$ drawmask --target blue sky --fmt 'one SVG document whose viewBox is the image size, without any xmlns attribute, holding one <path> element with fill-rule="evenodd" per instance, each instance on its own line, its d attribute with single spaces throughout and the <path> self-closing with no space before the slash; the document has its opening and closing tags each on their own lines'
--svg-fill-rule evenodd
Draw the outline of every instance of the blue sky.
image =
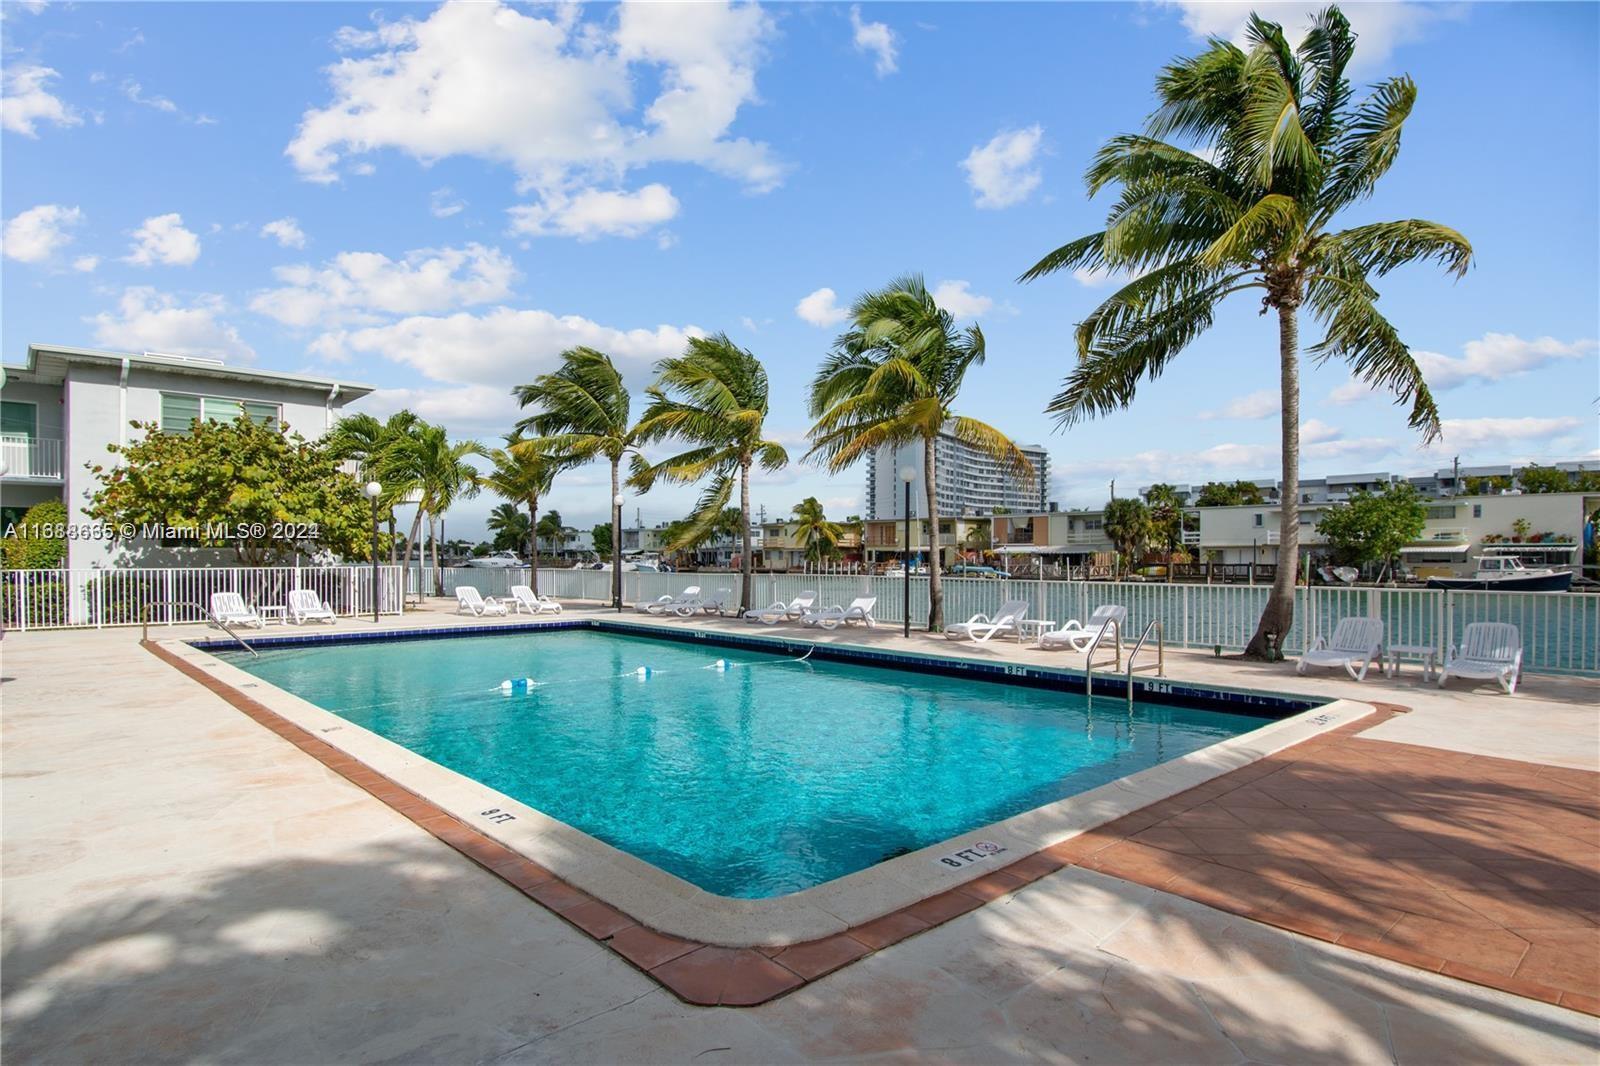
<svg viewBox="0 0 1600 1066">
<path fill-rule="evenodd" d="M 759 7 L 262 4 L 28 4 L 5 2 L 0 342 L 13 362 L 31 341 L 208 354 L 271 369 L 316 371 L 380 385 L 365 407 L 381 414 L 405 404 L 461 433 L 493 439 L 517 417 L 507 388 L 551 367 L 559 350 L 583 342 L 612 352 L 637 388 L 690 332 L 724 330 L 767 362 L 776 398 L 768 426 L 802 454 L 805 386 L 852 296 L 908 270 L 922 272 L 950 310 L 983 324 L 990 359 L 969 378 L 960 407 L 1054 453 L 1054 497 L 1066 505 L 1102 504 L 1107 487 L 1276 473 L 1275 324 L 1245 295 L 1129 411 L 1060 433 L 1042 409 L 1070 365 L 1072 325 L 1112 290 L 1101 279 L 1061 276 L 1022 287 L 1014 278 L 1052 247 L 1097 228 L 1108 204 L 1086 200 L 1081 174 L 1097 145 L 1143 121 L 1159 66 L 1213 34 L 1236 35 L 1248 4 L 776 4 Z M 1347 10 L 1361 37 L 1357 82 L 1407 71 L 1421 86 L 1398 164 L 1350 222 L 1417 216 L 1453 224 L 1474 242 L 1478 264 L 1460 283 L 1420 267 L 1384 279 L 1381 303 L 1436 382 L 1447 428 L 1443 445 L 1420 451 L 1400 409 L 1350 383 L 1341 367 L 1307 368 L 1303 381 L 1305 474 L 1520 460 L 1595 457 L 1600 323 L 1600 6 L 1529 4 L 1355 5 Z M 757 484 L 756 501 L 779 513 L 812 494 L 839 516 L 860 509 L 861 471 L 833 477 L 801 464 Z M 570 520 L 597 521 L 606 507 L 602 470 L 568 473 L 549 501 Z M 650 522 L 684 514 L 695 490 L 658 489 L 635 503 Z M 454 532 L 471 535 L 494 500 L 459 504 Z M 1313 5 L 1273 2 L 1256 8 L 1296 26 Z"/>
</svg>

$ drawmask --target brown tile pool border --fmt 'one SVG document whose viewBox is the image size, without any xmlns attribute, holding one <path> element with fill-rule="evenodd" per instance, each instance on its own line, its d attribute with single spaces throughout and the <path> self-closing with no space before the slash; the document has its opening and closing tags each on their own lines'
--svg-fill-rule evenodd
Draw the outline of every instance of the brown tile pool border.
<svg viewBox="0 0 1600 1066">
<path fill-rule="evenodd" d="M 1289 913 L 1272 911 L 1198 881 L 1179 883 L 1183 856 L 1142 845 L 1131 839 L 1170 817 L 1283 767 L 1280 756 L 1271 756 L 1038 852 L 977 879 L 824 938 L 782 947 L 725 948 L 659 933 L 494 840 L 156 642 L 145 641 L 146 649 L 260 724 L 314 758 L 616 954 L 690 1005 L 744 1007 L 771 1001 L 862 958 L 975 909 L 1068 866 L 1077 865 L 1150 886 L 1292 932 L 1484 986 L 1600 1016 L 1600 1000 L 1535 982 L 1459 965 L 1421 951 Z M 1369 727 L 1372 718 L 1324 733 L 1330 738 Z M 1396 704 L 1372 704 L 1389 715 L 1406 710 Z M 1115 845 L 1127 846 L 1126 854 L 1106 853 Z M 1322 736 L 1293 747 L 1322 742 Z"/>
</svg>

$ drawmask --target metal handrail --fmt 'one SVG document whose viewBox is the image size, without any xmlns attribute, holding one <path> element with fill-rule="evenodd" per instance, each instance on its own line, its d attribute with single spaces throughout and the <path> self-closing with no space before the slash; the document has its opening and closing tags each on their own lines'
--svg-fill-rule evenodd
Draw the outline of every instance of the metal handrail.
<svg viewBox="0 0 1600 1066">
<path fill-rule="evenodd" d="M 1145 627 L 1129 655 L 1125 677 L 1125 683 L 1128 701 L 1131 709 L 1133 701 L 1133 685 L 1132 680 L 1137 655 L 1145 643 L 1153 628 L 1157 634 L 1157 675 L 1164 678 L 1164 627 L 1159 619 L 1152 619 Z"/>
<path fill-rule="evenodd" d="M 205 606 L 193 601 L 180 601 L 175 600 L 162 603 L 146 603 L 141 611 L 141 642 L 148 642 L 148 627 L 152 610 L 158 607 L 188 606 L 199 610 L 206 619 L 220 627 L 254 657 L 259 659 L 259 653 L 226 622 L 219 618 Z"/>
<path fill-rule="evenodd" d="M 1108 618 L 1099 631 L 1095 640 L 1090 648 L 1085 662 L 1086 688 L 1086 698 L 1092 701 L 1092 679 L 1095 653 L 1101 645 L 1105 634 L 1108 628 L 1114 631 L 1116 638 L 1115 644 L 1116 658 L 1114 669 L 1121 669 L 1121 653 L 1120 626 L 1115 618 Z"/>
</svg>

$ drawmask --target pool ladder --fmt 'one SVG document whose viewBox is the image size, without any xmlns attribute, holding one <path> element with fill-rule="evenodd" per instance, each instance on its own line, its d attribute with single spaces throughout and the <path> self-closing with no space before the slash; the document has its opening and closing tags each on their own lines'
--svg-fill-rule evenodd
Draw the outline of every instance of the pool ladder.
<svg viewBox="0 0 1600 1066">
<path fill-rule="evenodd" d="M 1124 673 L 1126 694 L 1130 711 L 1134 700 L 1133 675 L 1138 654 L 1146 644 L 1152 632 L 1156 634 L 1157 675 L 1164 678 L 1164 629 L 1159 619 L 1152 619 L 1144 628 L 1138 640 L 1129 653 Z M 1116 659 L 1114 669 L 1122 669 L 1120 630 L 1115 619 L 1108 619 L 1101 628 L 1100 633 L 1089 653 L 1085 664 L 1086 696 L 1092 703 L 1092 683 L 1095 651 L 1100 647 L 1107 629 L 1111 629 L 1115 636 Z"/>
<path fill-rule="evenodd" d="M 158 607 L 190 607 L 200 611 L 206 621 L 216 624 L 255 658 L 259 658 L 259 653 L 226 622 L 214 615 L 209 609 L 198 603 L 191 601 L 179 601 L 175 600 L 164 603 L 146 603 L 141 612 L 142 642 L 148 642 L 148 630 L 151 612 Z"/>
</svg>

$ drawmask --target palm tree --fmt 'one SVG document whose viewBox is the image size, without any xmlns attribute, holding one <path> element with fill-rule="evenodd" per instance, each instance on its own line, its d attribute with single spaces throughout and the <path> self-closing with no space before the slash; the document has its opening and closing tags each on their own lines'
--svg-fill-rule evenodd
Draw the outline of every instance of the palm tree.
<svg viewBox="0 0 1600 1066">
<path fill-rule="evenodd" d="M 1137 553 L 1147 545 L 1154 531 L 1150 512 L 1143 502 L 1132 498 L 1112 499 L 1107 505 L 1102 515 L 1103 529 L 1106 535 L 1118 548 L 1120 560 L 1124 567 L 1133 562 Z"/>
<path fill-rule="evenodd" d="M 471 498 L 479 491 L 479 472 L 467 459 L 488 454 L 476 441 L 451 442 L 444 427 L 423 423 L 385 453 L 383 468 L 388 478 L 394 482 L 400 495 L 416 494 L 419 502 L 411 533 L 407 539 L 405 566 L 410 567 L 420 525 L 426 517 L 435 573 L 435 595 L 443 596 L 443 578 L 439 570 L 439 546 L 435 523 L 457 498 Z"/>
<path fill-rule="evenodd" d="M 821 457 L 830 471 L 842 471 L 876 449 L 922 442 L 923 476 L 928 507 L 930 630 L 943 628 L 942 587 L 940 579 L 935 455 L 938 436 L 945 432 L 992 455 L 1019 476 L 1033 476 L 1031 463 L 1008 437 L 983 421 L 957 415 L 951 410 L 968 370 L 985 359 L 984 337 L 977 324 L 958 330 L 951 315 L 938 306 L 919 275 L 908 275 L 858 297 L 851 309 L 851 328 L 839 337 L 812 382 L 809 401 L 813 424 L 809 457 Z"/>
<path fill-rule="evenodd" d="M 1176 551 L 1181 543 L 1184 518 L 1184 499 L 1171 484 L 1159 483 L 1151 486 L 1143 493 L 1149 512 L 1152 539 L 1160 544 L 1169 553 Z"/>
<path fill-rule="evenodd" d="M 567 529 L 559 512 L 552 509 L 539 519 L 535 529 L 535 533 L 538 540 L 554 544 L 558 553 L 564 548 L 565 544 L 570 538 Z"/>
<path fill-rule="evenodd" d="M 495 550 L 526 550 L 530 539 L 532 525 L 527 515 L 514 504 L 508 502 L 497 505 L 490 513 L 486 521 L 487 530 L 494 535 L 492 544 Z"/>
<path fill-rule="evenodd" d="M 1332 228 L 1341 211 L 1365 199 L 1398 155 L 1401 131 L 1416 98 L 1416 85 L 1404 75 L 1379 82 L 1366 99 L 1354 104 L 1345 74 L 1356 40 L 1337 7 L 1318 13 L 1303 43 L 1291 49 L 1278 25 L 1251 16 L 1247 50 L 1217 39 L 1200 55 L 1170 64 L 1156 81 L 1161 105 L 1147 120 L 1145 133 L 1114 137 L 1100 151 L 1085 177 L 1091 195 L 1116 182 L 1123 188 L 1103 230 L 1055 249 L 1021 276 L 1026 281 L 1060 270 L 1088 269 L 1134 276 L 1077 326 L 1078 363 L 1049 407 L 1065 426 L 1130 405 L 1140 378 L 1153 378 L 1212 322 L 1217 307 L 1230 293 L 1260 289 L 1262 312 L 1276 312 L 1281 399 L 1282 501 L 1278 563 L 1273 589 L 1245 655 L 1264 659 L 1270 638 L 1281 646 L 1292 624 L 1298 548 L 1299 312 L 1303 306 L 1323 329 L 1323 338 L 1307 350 L 1317 361 L 1338 357 L 1361 379 L 1411 404 L 1409 422 L 1429 442 L 1440 434 L 1439 414 L 1420 369 L 1393 325 L 1378 310 L 1372 280 L 1407 262 L 1434 260 L 1458 278 L 1470 267 L 1473 252 L 1465 236 L 1443 225 L 1417 219 Z"/>
<path fill-rule="evenodd" d="M 603 458 L 610 462 L 612 494 L 608 506 L 614 529 L 621 530 L 621 507 L 615 503 L 621 488 L 620 466 L 627 454 L 637 454 L 636 438 L 630 422 L 630 396 L 621 375 L 607 354 L 581 345 L 562 352 L 560 369 L 511 390 L 523 407 L 534 406 L 539 411 L 517 423 L 517 432 L 538 435 L 541 450 L 558 457 L 563 466 Z M 614 607 L 621 607 L 622 584 L 619 534 L 613 537 L 612 579 Z"/>
<path fill-rule="evenodd" d="M 796 521 L 796 537 L 803 546 L 808 563 L 819 564 L 826 560 L 835 558 L 840 554 L 838 544 L 845 531 L 840 524 L 829 521 L 826 517 L 823 505 L 814 497 L 808 497 L 791 509 Z"/>
<path fill-rule="evenodd" d="M 358 462 L 363 482 L 376 479 L 385 488 L 379 502 L 386 508 L 389 533 L 390 565 L 397 565 L 399 551 L 394 508 L 404 493 L 396 494 L 391 486 L 383 483 L 384 455 L 400 440 L 412 433 L 421 423 L 417 416 L 408 410 L 401 410 L 382 422 L 371 414 L 359 413 L 344 417 L 329 434 L 328 442 L 337 458 Z"/>
<path fill-rule="evenodd" d="M 631 481 L 646 490 L 659 478 L 685 484 L 710 479 L 698 502 L 690 524 L 672 548 L 703 540 L 718 522 L 729 504 L 737 479 L 741 528 L 741 613 L 753 606 L 752 540 L 750 530 L 750 474 L 754 465 L 773 472 L 788 464 L 788 454 L 781 444 L 764 436 L 764 421 L 768 411 L 768 379 L 761 362 L 749 351 L 738 347 L 724 334 L 690 339 L 683 355 L 662 360 L 657 364 L 658 380 L 648 391 L 651 401 L 636 430 L 640 443 L 674 438 L 690 445 L 688 450 L 654 464 L 636 457 Z"/>
<path fill-rule="evenodd" d="M 506 438 L 506 448 L 488 451 L 488 457 L 493 465 L 489 473 L 481 476 L 481 484 L 513 504 L 524 504 L 527 508 L 517 541 L 528 553 L 531 569 L 531 590 L 538 595 L 537 512 L 540 497 L 550 491 L 559 463 L 556 458 L 539 449 L 535 443 L 513 434 Z"/>
</svg>

